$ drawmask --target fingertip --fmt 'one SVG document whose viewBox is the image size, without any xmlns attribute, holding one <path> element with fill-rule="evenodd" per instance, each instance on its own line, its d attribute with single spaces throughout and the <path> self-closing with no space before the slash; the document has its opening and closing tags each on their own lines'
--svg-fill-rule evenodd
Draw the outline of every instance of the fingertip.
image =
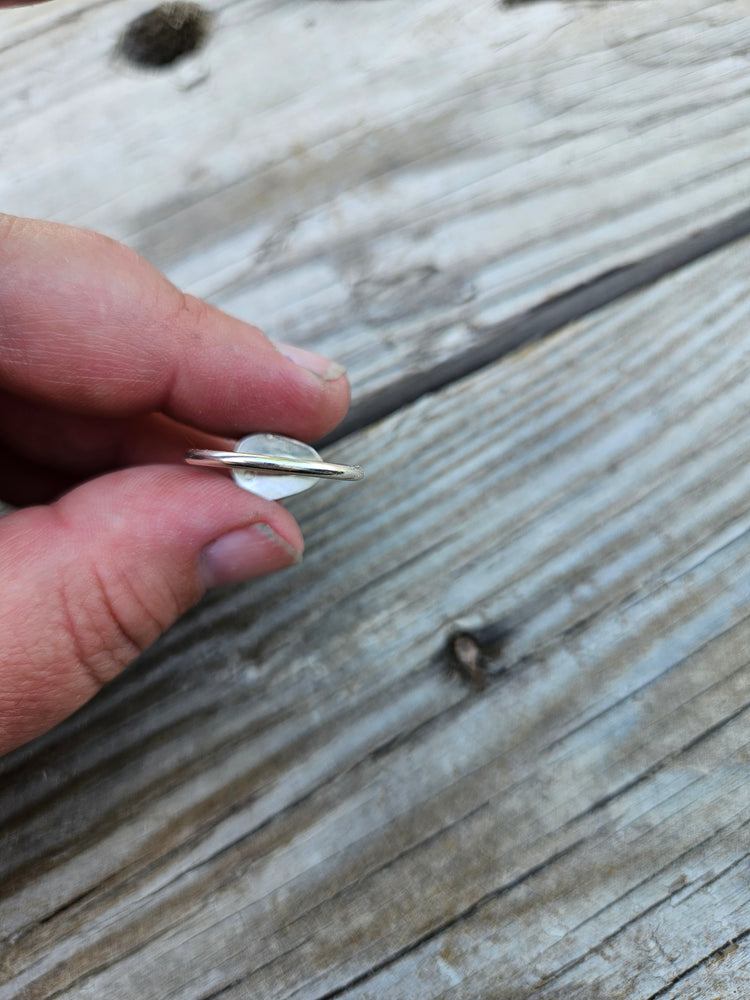
<svg viewBox="0 0 750 1000">
<path fill-rule="evenodd" d="M 343 419 L 348 411 L 351 400 L 351 387 L 345 367 L 336 361 L 322 355 L 286 343 L 274 343 L 275 348 L 286 360 L 292 362 L 297 379 L 300 372 L 304 373 L 300 404 L 300 409 L 305 408 L 307 412 L 301 423 L 302 432 L 292 430 L 284 432 L 308 441 L 314 441 L 331 432 Z M 314 393 L 311 397 L 311 382 Z"/>
<path fill-rule="evenodd" d="M 346 370 L 341 364 L 315 352 L 284 343 L 275 343 L 277 350 L 296 365 L 312 373 L 325 382 L 330 381 L 336 381 L 346 374 Z"/>
<path fill-rule="evenodd" d="M 266 523 L 258 522 L 249 526 L 232 530 L 212 542 L 202 551 L 199 564 L 201 584 L 206 589 L 222 585 L 242 582 L 283 569 L 300 562 L 302 558 L 302 544 L 293 545 Z"/>
</svg>

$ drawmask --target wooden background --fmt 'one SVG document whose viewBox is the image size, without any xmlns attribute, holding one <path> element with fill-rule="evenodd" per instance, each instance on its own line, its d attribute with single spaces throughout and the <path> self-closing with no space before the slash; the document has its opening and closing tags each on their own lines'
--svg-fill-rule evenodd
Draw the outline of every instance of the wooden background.
<svg viewBox="0 0 750 1000">
<path fill-rule="evenodd" d="M 502 4 L 489 0 L 246 0 L 210 5 L 212 29 L 202 50 L 158 72 L 134 68 L 115 52 L 121 32 L 145 8 L 132 0 L 58 0 L 36 8 L 0 12 L 0 208 L 95 227 L 134 246 L 180 284 L 282 338 L 332 354 L 348 366 L 355 392 L 352 414 L 325 454 L 367 467 L 363 485 L 323 485 L 290 503 L 308 538 L 304 565 L 264 581 L 213 593 L 96 701 L 48 736 L 0 761 L 0 998 L 398 1000 L 730 1000 L 750 997 L 750 464 L 750 0 L 565 0 Z M 453 638 L 466 631 L 481 662 L 482 684 L 455 661 Z"/>
</svg>

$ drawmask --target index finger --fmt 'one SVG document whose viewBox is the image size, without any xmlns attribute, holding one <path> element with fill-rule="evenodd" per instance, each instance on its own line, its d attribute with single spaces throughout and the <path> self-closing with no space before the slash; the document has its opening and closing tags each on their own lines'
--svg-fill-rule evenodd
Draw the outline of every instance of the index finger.
<svg viewBox="0 0 750 1000">
<path fill-rule="evenodd" d="M 277 349 L 259 330 L 179 290 L 135 252 L 99 234 L 51 223 L 0 216 L 0 385 L 20 395 L 76 413 L 116 417 L 161 411 L 180 421 L 217 434 L 236 436 L 256 428 L 313 440 L 337 425 L 349 405 L 349 387 L 341 366 L 298 348 Z"/>
</svg>

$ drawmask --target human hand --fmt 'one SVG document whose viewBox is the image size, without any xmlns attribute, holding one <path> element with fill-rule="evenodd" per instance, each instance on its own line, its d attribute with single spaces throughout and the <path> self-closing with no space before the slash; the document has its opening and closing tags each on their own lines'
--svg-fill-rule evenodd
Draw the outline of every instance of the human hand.
<svg viewBox="0 0 750 1000">
<path fill-rule="evenodd" d="M 297 348 L 274 347 L 260 331 L 180 292 L 134 252 L 102 236 L 69 227 L 0 215 L 0 498 L 25 507 L 0 519 L 0 755 L 45 731 L 78 708 L 149 645 L 210 586 L 247 579 L 298 562 L 303 544 L 298 526 L 285 508 L 237 488 L 226 475 L 181 465 L 187 447 L 231 449 L 230 439 L 258 429 L 312 441 L 335 426 L 348 408 L 349 391 L 343 368 Z"/>
</svg>

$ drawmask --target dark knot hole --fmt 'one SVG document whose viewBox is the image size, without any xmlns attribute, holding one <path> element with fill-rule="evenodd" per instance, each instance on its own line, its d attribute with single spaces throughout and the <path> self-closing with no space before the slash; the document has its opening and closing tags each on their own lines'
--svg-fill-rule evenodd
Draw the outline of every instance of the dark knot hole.
<svg viewBox="0 0 750 1000">
<path fill-rule="evenodd" d="M 129 24 L 123 33 L 118 44 L 118 53 L 129 62 L 140 67 L 163 68 L 195 51 L 203 45 L 208 35 L 211 16 L 197 4 L 188 2 L 175 2 L 162 4 L 140 15 Z"/>
</svg>

